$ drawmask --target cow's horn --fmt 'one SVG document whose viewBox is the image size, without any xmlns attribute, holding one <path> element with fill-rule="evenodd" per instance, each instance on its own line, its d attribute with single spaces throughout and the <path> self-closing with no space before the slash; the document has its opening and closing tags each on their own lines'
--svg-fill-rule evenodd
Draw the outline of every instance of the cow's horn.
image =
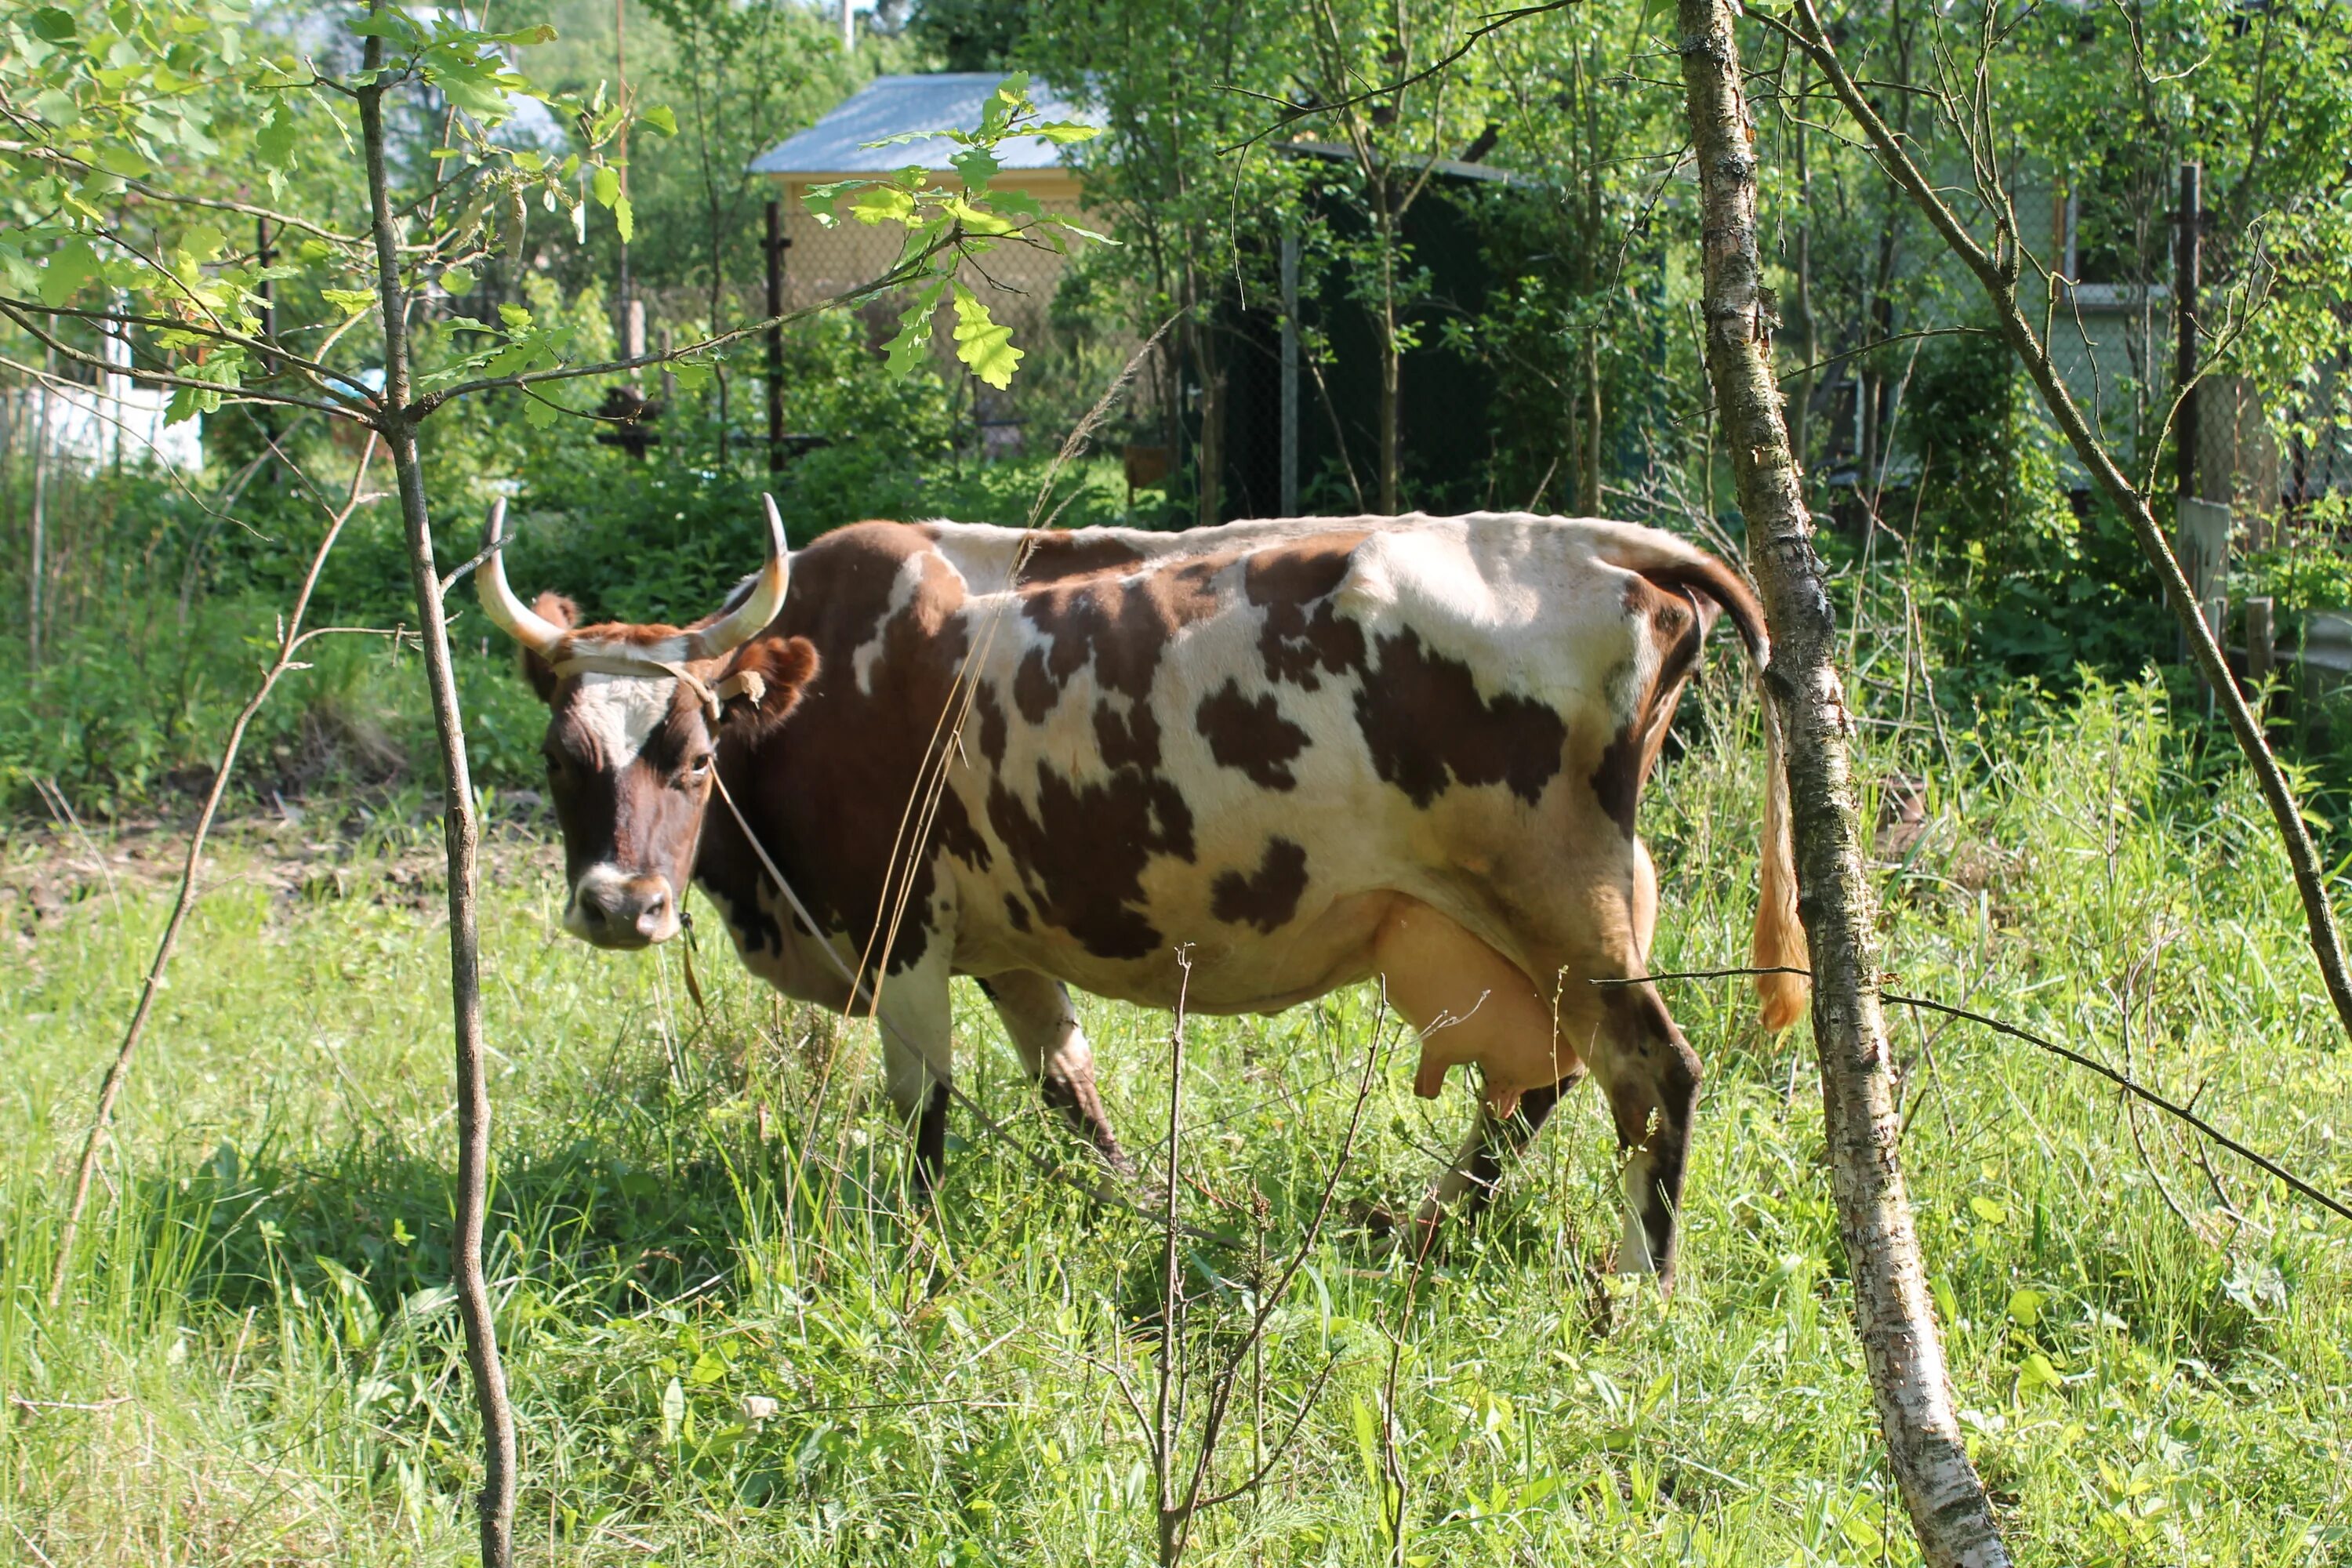
<svg viewBox="0 0 2352 1568">
<path fill-rule="evenodd" d="M 745 599 L 734 610 L 710 625 L 690 634 L 689 657 L 698 659 L 714 658 L 728 653 L 764 629 L 779 612 L 784 601 L 789 574 L 788 552 L 781 513 L 772 494 L 763 497 L 771 540 L 771 554 Z"/>
<path fill-rule="evenodd" d="M 546 658 L 565 635 L 563 629 L 541 616 L 521 602 L 509 586 L 502 563 L 503 525 L 506 500 L 501 497 L 492 501 L 485 529 L 486 555 L 478 570 L 478 586 L 481 605 L 491 621 L 535 654 Z"/>
</svg>

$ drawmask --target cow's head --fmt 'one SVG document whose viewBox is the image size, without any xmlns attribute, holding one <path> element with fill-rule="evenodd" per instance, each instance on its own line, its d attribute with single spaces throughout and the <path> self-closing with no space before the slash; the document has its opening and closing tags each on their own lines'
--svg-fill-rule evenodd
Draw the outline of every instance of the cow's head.
<svg viewBox="0 0 2352 1568">
<path fill-rule="evenodd" d="M 780 518 L 770 498 L 771 557 L 719 612 L 687 627 L 613 623 L 574 627 L 574 606 L 551 592 L 528 606 L 510 589 L 501 562 L 503 501 L 492 507 L 478 586 L 486 614 L 521 645 L 523 670 L 551 711 L 544 742 L 550 795 L 564 842 L 569 888 L 563 923 L 570 932 L 601 947 L 636 948 L 667 940 L 681 929 L 681 901 L 689 882 L 722 737 L 750 740 L 787 718 L 817 668 L 814 648 L 804 639 L 763 635 L 784 603 L 790 564 Z"/>
</svg>

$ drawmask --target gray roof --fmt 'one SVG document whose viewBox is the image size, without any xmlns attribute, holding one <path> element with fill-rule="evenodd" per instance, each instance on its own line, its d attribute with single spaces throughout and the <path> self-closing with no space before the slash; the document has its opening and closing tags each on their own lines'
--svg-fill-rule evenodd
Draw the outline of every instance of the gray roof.
<svg viewBox="0 0 2352 1568">
<path fill-rule="evenodd" d="M 880 76 L 804 130 L 759 155 L 749 167 L 755 174 L 794 175 L 889 171 L 913 164 L 944 171 L 958 145 L 943 136 L 874 148 L 863 144 L 907 132 L 977 126 L 984 102 L 1005 75 L 1000 71 Z M 1062 167 L 1066 149 L 1033 135 L 1007 137 L 994 151 L 1002 166 L 1009 170 Z M 1100 112 L 1073 104 L 1042 83 L 1032 82 L 1031 96 L 1045 120 L 1105 124 Z"/>
</svg>

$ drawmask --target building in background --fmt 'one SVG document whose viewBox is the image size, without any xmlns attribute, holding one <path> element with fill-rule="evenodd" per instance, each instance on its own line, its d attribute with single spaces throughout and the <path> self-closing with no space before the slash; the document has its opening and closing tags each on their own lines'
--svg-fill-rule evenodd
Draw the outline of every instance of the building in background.
<svg viewBox="0 0 2352 1568">
<path fill-rule="evenodd" d="M 961 183 L 950 161 L 960 146 L 944 135 L 876 147 L 892 137 L 976 125 L 1004 72 L 986 71 L 878 77 L 820 119 L 754 159 L 750 168 L 772 182 L 784 207 L 784 304 L 789 310 L 815 305 L 883 275 L 896 263 L 904 232 L 899 226 L 845 221 L 827 228 L 808 211 L 804 199 L 810 188 L 919 165 L 942 184 Z M 1041 337 L 1055 292 L 1072 258 L 1045 245 L 1002 245 L 961 276 L 1021 344 Z M 1012 136 L 994 149 L 1002 171 L 991 181 L 993 188 L 1026 194 L 1046 211 L 1102 231 L 1105 220 L 1082 217 L 1081 182 L 1066 147 L 1034 136 Z M 1017 449 L 1022 427 L 1012 394 L 994 394 L 974 384 L 975 413 L 987 451 Z M 1102 117 L 1037 83 L 1030 93 L 1043 119 L 1102 125 Z M 895 329 L 897 303 L 879 300 L 864 311 L 880 335 Z"/>
</svg>

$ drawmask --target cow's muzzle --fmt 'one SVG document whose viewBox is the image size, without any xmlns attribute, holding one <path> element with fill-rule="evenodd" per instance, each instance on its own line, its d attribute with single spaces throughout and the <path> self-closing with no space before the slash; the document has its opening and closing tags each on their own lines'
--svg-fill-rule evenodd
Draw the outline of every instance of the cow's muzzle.
<svg viewBox="0 0 2352 1568">
<path fill-rule="evenodd" d="M 681 929 L 678 900 L 666 877 L 656 875 L 631 875 L 615 867 L 602 864 L 590 868 L 576 884 L 563 921 L 568 931 L 601 948 L 638 949 L 670 939 Z"/>
</svg>

